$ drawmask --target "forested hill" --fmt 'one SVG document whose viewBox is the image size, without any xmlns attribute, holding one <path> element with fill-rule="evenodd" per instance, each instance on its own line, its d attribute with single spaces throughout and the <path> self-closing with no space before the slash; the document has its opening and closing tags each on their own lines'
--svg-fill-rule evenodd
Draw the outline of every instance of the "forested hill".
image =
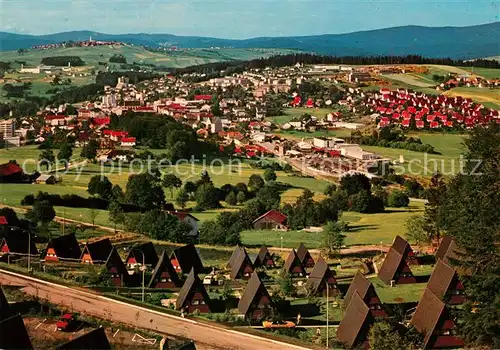
<svg viewBox="0 0 500 350">
<path fill-rule="evenodd" d="M 28 48 L 35 45 L 51 44 L 63 42 L 88 40 L 90 36 L 96 40 L 125 42 L 129 44 L 153 47 L 170 46 L 175 46 L 183 48 L 200 48 L 221 47 L 244 48 L 287 48 L 329 55 L 369 56 L 390 55 L 403 56 L 413 54 L 432 58 L 443 57 L 450 57 L 456 59 L 468 59 L 500 56 L 500 46 L 498 40 L 500 36 L 500 22 L 466 27 L 438 27 L 406 26 L 342 34 L 335 34 L 289 37 L 263 37 L 239 40 L 188 36 L 179 36 L 168 34 L 121 34 L 117 35 L 82 31 L 69 32 L 37 36 L 0 32 L 0 50 L 15 50 L 21 48 Z"/>
</svg>

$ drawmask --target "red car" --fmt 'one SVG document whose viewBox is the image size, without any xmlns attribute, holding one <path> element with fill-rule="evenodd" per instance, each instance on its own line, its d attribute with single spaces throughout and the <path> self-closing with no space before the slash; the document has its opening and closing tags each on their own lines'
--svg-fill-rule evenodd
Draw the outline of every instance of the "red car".
<svg viewBox="0 0 500 350">
<path fill-rule="evenodd" d="M 61 317 L 57 322 L 56 324 L 57 330 L 66 331 L 69 329 L 76 320 L 76 314 L 72 314 L 68 313 L 61 316 Z"/>
</svg>

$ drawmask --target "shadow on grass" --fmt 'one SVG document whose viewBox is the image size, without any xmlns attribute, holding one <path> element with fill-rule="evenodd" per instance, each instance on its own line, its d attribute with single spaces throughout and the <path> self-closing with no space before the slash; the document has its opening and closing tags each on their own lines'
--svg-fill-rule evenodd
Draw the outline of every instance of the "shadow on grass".
<svg viewBox="0 0 500 350">
<path fill-rule="evenodd" d="M 430 275 L 427 275 L 423 276 L 414 276 L 416 280 L 416 283 L 427 283 L 429 281 L 430 277 Z"/>
<path fill-rule="evenodd" d="M 348 234 L 350 233 L 357 232 L 368 229 L 376 229 L 380 227 L 380 225 L 366 224 L 362 224 L 360 225 L 350 225 L 348 230 Z"/>
</svg>

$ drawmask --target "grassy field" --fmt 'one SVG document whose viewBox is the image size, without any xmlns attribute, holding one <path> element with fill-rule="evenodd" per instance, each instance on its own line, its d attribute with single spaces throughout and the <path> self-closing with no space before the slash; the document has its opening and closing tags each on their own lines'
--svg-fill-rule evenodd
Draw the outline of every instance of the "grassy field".
<svg viewBox="0 0 500 350">
<path fill-rule="evenodd" d="M 399 81 L 405 84 L 410 85 L 416 87 L 431 87 L 437 84 L 432 81 L 432 80 L 427 78 L 425 75 L 411 74 L 389 74 L 385 75 L 382 75 L 383 78 L 388 78 L 390 79 Z"/>
<path fill-rule="evenodd" d="M 427 154 L 420 152 L 415 152 L 402 149 L 396 149 L 372 146 L 363 146 L 364 150 L 376 153 L 382 156 L 390 159 L 399 161 L 400 155 L 402 155 L 405 163 L 394 167 L 398 173 L 404 173 L 419 176 L 432 176 L 435 171 L 439 171 L 445 175 L 449 175 L 456 172 L 460 169 L 459 164 L 460 156 L 464 149 L 462 144 L 465 136 L 454 134 L 414 134 L 421 138 L 422 142 L 433 145 L 437 151 L 441 153 L 440 155 Z"/>
<path fill-rule="evenodd" d="M 491 68 L 487 68 L 475 67 L 474 68 L 470 67 L 463 67 L 462 69 L 466 71 L 485 78 L 488 79 L 499 79 L 500 77 L 500 69 Z"/>
<path fill-rule="evenodd" d="M 363 214 L 351 212 L 347 212 L 343 213 L 342 220 L 349 222 L 350 230 L 346 234 L 346 245 L 379 244 L 391 244 L 394 238 L 398 234 L 404 236 L 405 226 L 405 222 L 411 216 L 423 212 L 423 203 L 417 202 L 412 202 L 409 208 L 387 208 L 385 213 L 373 214 Z M 281 246 L 281 237 L 283 237 L 283 247 L 290 248 L 296 248 L 301 243 L 306 243 L 309 248 L 320 248 L 322 241 L 322 234 L 313 232 L 295 231 L 282 232 L 270 230 L 252 230 L 242 232 L 242 240 L 245 245 L 258 246 L 264 244 L 277 247 Z"/>
<path fill-rule="evenodd" d="M 500 90 L 496 89 L 491 89 L 483 88 L 483 89 L 472 87 L 458 87 L 443 93 L 447 96 L 461 96 L 466 98 L 470 98 L 476 102 L 481 103 L 487 107 L 492 108 L 500 109 Z"/>
<path fill-rule="evenodd" d="M 246 60 L 293 52 L 295 50 L 281 49 L 186 49 L 178 51 L 160 52 L 152 52 L 147 50 L 140 46 L 126 45 L 115 45 L 111 46 L 58 48 L 45 50 L 32 49 L 20 56 L 17 51 L 8 51 L 2 52 L 2 60 L 12 62 L 15 69 L 19 66 L 13 62 L 17 61 L 25 61 L 27 66 L 34 66 L 39 65 L 43 57 L 54 56 L 80 56 L 87 66 L 98 66 L 99 62 L 108 62 L 110 57 L 116 54 L 124 55 L 127 59 L 127 63 L 150 64 L 166 67 L 183 67 L 221 61 Z"/>
<path fill-rule="evenodd" d="M 282 125 L 290 121 L 294 118 L 298 118 L 305 114 L 309 114 L 318 118 L 319 119 L 325 119 L 326 115 L 338 109 L 333 108 L 286 108 L 284 111 L 284 115 L 278 116 L 270 116 L 266 118 L 268 120 L 280 125 Z"/>
</svg>

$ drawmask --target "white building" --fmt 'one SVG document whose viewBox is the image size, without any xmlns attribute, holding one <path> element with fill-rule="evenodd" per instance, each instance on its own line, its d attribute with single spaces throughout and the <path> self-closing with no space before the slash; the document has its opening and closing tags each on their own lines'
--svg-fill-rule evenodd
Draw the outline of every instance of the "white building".
<svg viewBox="0 0 500 350">
<path fill-rule="evenodd" d="M 338 138 L 333 137 L 331 138 L 315 137 L 313 140 L 313 144 L 315 147 L 324 148 L 335 148 L 336 145 L 345 143 L 345 140 Z"/>
</svg>

